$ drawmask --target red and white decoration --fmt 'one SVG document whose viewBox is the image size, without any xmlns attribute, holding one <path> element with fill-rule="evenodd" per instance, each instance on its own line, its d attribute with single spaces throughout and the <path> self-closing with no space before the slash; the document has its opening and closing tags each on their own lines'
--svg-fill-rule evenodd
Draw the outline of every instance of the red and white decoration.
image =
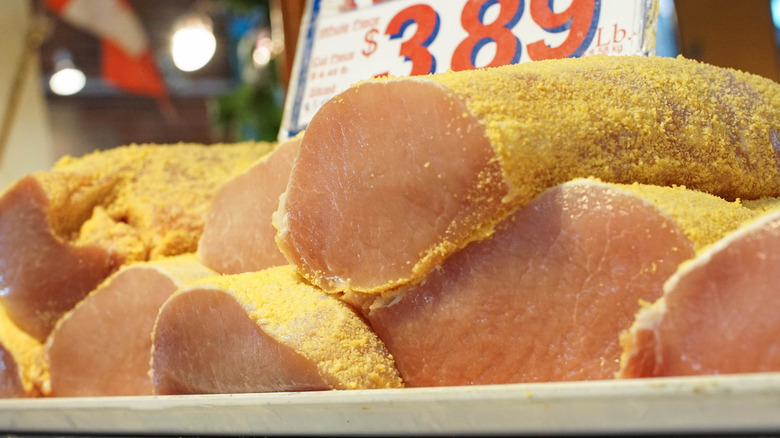
<svg viewBox="0 0 780 438">
<path fill-rule="evenodd" d="M 102 77 L 108 84 L 127 92 L 161 98 L 167 96 L 167 89 L 157 67 L 152 49 L 141 22 L 130 4 L 127 0 L 46 0 L 46 5 L 65 21 L 90 33 L 101 39 L 102 47 Z"/>
</svg>

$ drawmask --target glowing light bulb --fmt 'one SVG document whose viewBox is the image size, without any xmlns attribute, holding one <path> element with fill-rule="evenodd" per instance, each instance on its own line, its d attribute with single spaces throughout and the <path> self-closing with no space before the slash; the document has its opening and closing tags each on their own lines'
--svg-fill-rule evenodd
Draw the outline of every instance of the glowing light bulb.
<svg viewBox="0 0 780 438">
<path fill-rule="evenodd" d="M 65 96 L 77 93 L 83 89 L 86 84 L 86 77 L 84 73 L 75 66 L 68 51 L 60 50 L 55 53 L 55 63 L 54 72 L 49 80 L 50 89 L 56 94 Z"/>
<path fill-rule="evenodd" d="M 171 51 L 174 65 L 181 70 L 187 72 L 195 71 L 203 67 L 211 60 L 215 53 L 216 49 L 216 39 L 211 29 L 210 23 L 203 21 L 205 20 L 197 19 L 188 19 L 183 26 L 176 30 L 172 38 L 172 46 Z"/>
</svg>

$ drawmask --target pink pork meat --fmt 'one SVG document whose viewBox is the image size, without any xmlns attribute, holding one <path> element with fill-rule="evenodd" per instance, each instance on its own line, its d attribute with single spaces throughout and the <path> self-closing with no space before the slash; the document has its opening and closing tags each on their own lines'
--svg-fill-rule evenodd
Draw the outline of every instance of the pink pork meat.
<svg viewBox="0 0 780 438">
<path fill-rule="evenodd" d="M 630 330 L 621 338 L 625 351 L 621 359 L 620 377 L 655 377 L 780 371 L 780 268 L 780 210 L 775 210 L 740 228 L 720 241 L 700 252 L 696 258 L 682 265 L 664 286 L 664 295 L 654 303 L 643 308 Z"/>
<path fill-rule="evenodd" d="M 642 301 L 653 301 L 661 295 L 663 282 L 674 273 L 680 263 L 693 256 L 695 246 L 705 244 L 752 215 L 746 208 L 700 192 L 652 186 L 614 186 L 590 180 L 575 180 L 546 191 L 499 225 L 494 235 L 456 253 L 417 285 L 399 289 L 366 309 L 368 320 L 394 357 L 406 386 L 437 386 L 606 379 L 614 377 L 621 352 L 619 334 L 631 325 Z M 714 224 L 696 228 L 695 223 L 713 216 Z"/>
<path fill-rule="evenodd" d="M 44 394 L 50 396 L 93 396 L 148 395 L 154 393 L 150 376 L 151 334 L 159 309 L 168 297 L 185 284 L 216 273 L 202 265 L 192 253 L 157 260 L 126 265 L 108 278 L 60 320 L 44 345 L 44 361 L 48 374 L 42 385 Z"/>
<path fill-rule="evenodd" d="M 205 265 L 221 273 L 230 274 L 257 271 L 274 266 L 288 264 L 275 241 L 276 231 L 271 222 L 272 215 L 278 209 L 279 196 L 285 191 L 301 138 L 295 138 L 282 143 L 272 152 L 260 160 L 249 169 L 226 183 L 216 194 L 206 218 L 204 230 L 198 245 L 198 256 Z"/>
<path fill-rule="evenodd" d="M 96 287 L 99 283 L 125 263 L 149 260 L 196 251 L 204 220 L 214 194 L 226 181 L 247 168 L 270 150 L 271 145 L 263 143 L 244 143 L 231 145 L 176 144 L 172 145 L 132 145 L 94 152 L 78 158 L 62 157 L 50 171 L 31 173 L 6 189 L 0 199 L 0 301 L 16 325 L 40 341 L 44 341 L 59 318 Z"/>
<path fill-rule="evenodd" d="M 498 223 L 544 190 L 577 177 L 596 177 L 608 182 L 683 185 L 730 199 L 780 195 L 778 128 L 780 124 L 780 85 L 764 78 L 680 58 L 591 56 L 575 59 L 541 61 L 480 70 L 451 72 L 411 78 L 388 78 L 360 82 L 322 105 L 309 124 L 275 222 L 280 249 L 307 279 L 326 290 L 357 300 L 356 293 L 377 297 L 401 285 L 417 283 L 460 248 L 489 236 Z"/>
<path fill-rule="evenodd" d="M 345 389 L 391 388 L 403 386 L 390 354 L 363 319 L 343 302 L 304 282 L 289 265 L 283 265 L 256 272 L 207 278 L 189 285 L 176 292 L 161 309 L 154 329 L 152 362 L 154 387 L 156 394 L 233 393 Z"/>
</svg>

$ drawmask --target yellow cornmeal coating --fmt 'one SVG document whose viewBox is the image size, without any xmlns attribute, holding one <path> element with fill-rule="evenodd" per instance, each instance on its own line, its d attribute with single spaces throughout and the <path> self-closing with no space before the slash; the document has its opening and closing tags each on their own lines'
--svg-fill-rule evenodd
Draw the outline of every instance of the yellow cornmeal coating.
<svg viewBox="0 0 780 438">
<path fill-rule="evenodd" d="M 576 177 L 594 176 L 610 182 L 638 182 L 660 185 L 683 185 L 730 199 L 749 199 L 780 195 L 780 176 L 776 147 L 780 147 L 777 130 L 780 126 L 780 85 L 766 78 L 679 58 L 628 56 L 595 56 L 576 59 L 550 60 L 495 68 L 427 76 L 428 80 L 443 84 L 464 101 L 471 112 L 480 119 L 502 168 L 509 190 L 506 203 L 523 203 L 546 188 Z"/>
<path fill-rule="evenodd" d="M 752 220 L 757 216 L 756 212 L 742 205 L 739 200 L 729 201 L 710 194 L 680 186 L 667 187 L 635 183 L 630 185 L 620 184 L 609 184 L 623 191 L 631 193 L 651 203 L 663 212 L 672 217 L 682 232 L 692 241 L 694 248 L 698 250 L 719 240 L 745 223 Z"/>
<path fill-rule="evenodd" d="M 767 197 L 754 200 L 745 200 L 742 202 L 745 207 L 750 209 L 760 214 L 767 213 L 780 207 L 780 197 Z"/>
<path fill-rule="evenodd" d="M 41 363 L 42 344 L 37 340 L 18 328 L 10 319 L 4 307 L 0 305 L 0 343 L 11 355 L 16 363 L 24 390 L 28 395 L 33 396 L 38 395 L 39 391 L 38 384 L 42 379 L 46 379 L 46 372 Z"/>
<path fill-rule="evenodd" d="M 293 349 L 316 364 L 322 378 L 334 389 L 366 389 L 403 387 L 402 382 L 395 367 L 394 360 L 382 342 L 365 322 L 345 303 L 304 282 L 290 265 L 271 268 L 258 272 L 213 277 L 193 282 L 186 287 L 217 288 L 234 296 L 242 305 L 253 320 L 270 336 Z"/>
<path fill-rule="evenodd" d="M 236 144 L 204 145 L 194 144 L 155 145 L 131 145 L 91 153 L 79 158 L 65 157 L 59 160 L 50 172 L 39 172 L 34 175 L 45 190 L 50 201 L 49 223 L 56 236 L 77 245 L 96 244 L 122 254 L 130 261 L 149 259 L 195 251 L 204 223 L 204 219 L 216 190 L 230 178 L 245 170 L 273 149 L 274 144 L 248 142 Z"/>
</svg>

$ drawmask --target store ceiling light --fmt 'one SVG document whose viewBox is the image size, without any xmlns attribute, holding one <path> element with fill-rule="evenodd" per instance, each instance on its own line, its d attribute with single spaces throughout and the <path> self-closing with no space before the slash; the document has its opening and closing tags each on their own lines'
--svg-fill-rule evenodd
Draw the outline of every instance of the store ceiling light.
<svg viewBox="0 0 780 438">
<path fill-rule="evenodd" d="M 49 83 L 50 89 L 56 94 L 65 96 L 77 93 L 83 89 L 86 83 L 86 77 L 84 73 L 76 67 L 69 52 L 65 50 L 60 50 L 54 53 L 54 72 L 50 78 Z"/>
<path fill-rule="evenodd" d="M 205 66 L 214 56 L 216 49 L 216 39 L 213 32 L 213 27 L 211 21 L 207 16 L 200 14 L 192 14 L 184 18 L 173 35 L 171 49 L 174 65 L 182 71 L 189 72 L 198 70 Z"/>
</svg>

